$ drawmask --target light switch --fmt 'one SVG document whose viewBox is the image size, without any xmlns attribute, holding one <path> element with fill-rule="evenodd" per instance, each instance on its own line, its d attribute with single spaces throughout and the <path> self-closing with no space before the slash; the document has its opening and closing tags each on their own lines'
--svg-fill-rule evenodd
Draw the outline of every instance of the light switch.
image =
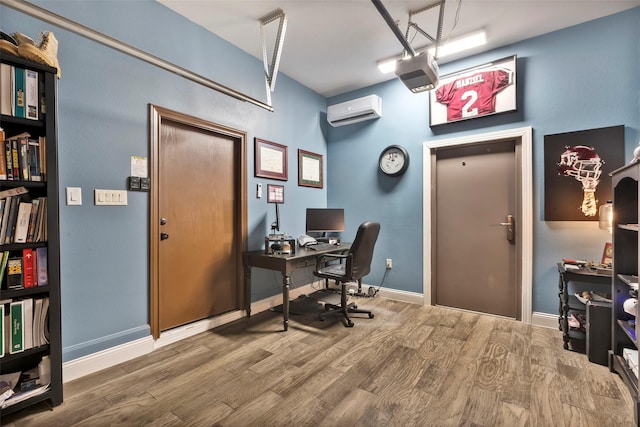
<svg viewBox="0 0 640 427">
<path fill-rule="evenodd" d="M 69 205 L 82 205 L 82 199 L 81 188 L 79 187 L 66 187 L 66 204 Z"/>
<path fill-rule="evenodd" d="M 95 205 L 108 205 L 112 206 L 117 205 L 128 205 L 127 190 L 118 190 L 94 189 Z"/>
</svg>

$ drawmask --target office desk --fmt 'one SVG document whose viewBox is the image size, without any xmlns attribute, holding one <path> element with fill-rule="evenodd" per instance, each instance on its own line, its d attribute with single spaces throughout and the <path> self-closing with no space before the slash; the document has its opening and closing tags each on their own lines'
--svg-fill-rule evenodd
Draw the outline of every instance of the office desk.
<svg viewBox="0 0 640 427">
<path fill-rule="evenodd" d="M 346 243 L 342 242 L 340 245 L 324 250 L 312 250 L 299 247 L 296 248 L 296 253 L 292 255 L 271 255 L 265 254 L 264 250 L 248 252 L 244 254 L 245 282 L 247 299 L 247 315 L 250 316 L 251 312 L 251 267 L 257 267 L 280 272 L 283 277 L 282 289 L 283 303 L 283 318 L 284 330 L 288 331 L 289 307 L 289 299 L 290 277 L 293 271 L 304 268 L 316 266 L 316 259 L 318 255 L 330 253 L 341 253 L 349 250 L 351 243 Z"/>
</svg>

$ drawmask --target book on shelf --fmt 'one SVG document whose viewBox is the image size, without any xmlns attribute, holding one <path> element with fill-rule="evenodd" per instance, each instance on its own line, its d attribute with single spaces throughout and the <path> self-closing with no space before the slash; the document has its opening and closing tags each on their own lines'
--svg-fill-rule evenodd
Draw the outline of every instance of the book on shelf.
<svg viewBox="0 0 640 427">
<path fill-rule="evenodd" d="M 26 243 L 27 233 L 28 235 L 29 222 L 31 214 L 32 203 L 28 202 L 20 202 L 19 204 L 13 240 L 14 243 Z"/>
<path fill-rule="evenodd" d="M 10 257 L 7 262 L 7 289 L 19 289 L 23 288 L 23 276 L 22 257 Z"/>
<path fill-rule="evenodd" d="M 25 72 L 25 117 L 29 119 L 38 120 L 39 118 L 39 101 L 38 78 L 38 73 L 39 72 L 27 69 Z"/>
<path fill-rule="evenodd" d="M 8 179 L 7 174 L 7 164 L 5 160 L 4 159 L 4 151 L 0 151 L 3 153 L 0 160 L 0 180 L 6 180 Z M 2 147 L 0 147 L 0 150 L 4 150 L 4 147 L 5 135 L 4 131 L 0 128 L 0 143 L 2 143 Z"/>
<path fill-rule="evenodd" d="M 2 251 L 0 254 L 0 288 L 2 288 L 4 284 L 4 279 L 8 260 L 9 256 L 9 251 Z"/>
<path fill-rule="evenodd" d="M 14 79 L 14 75 L 13 66 L 3 63 L 0 66 L 0 114 L 13 115 L 14 110 L 13 106 L 15 101 L 14 95 L 14 87 L 13 83 Z"/>
<path fill-rule="evenodd" d="M 36 250 L 36 258 L 37 282 L 38 286 L 44 286 L 48 285 L 48 274 L 47 251 L 47 247 L 37 247 Z"/>
<path fill-rule="evenodd" d="M 35 277 L 35 255 L 33 249 L 29 248 L 25 248 L 22 250 L 23 256 L 22 255 L 23 263 L 23 288 L 30 288 L 36 286 Z"/>
<path fill-rule="evenodd" d="M 5 153 L 4 151 L 6 168 L 7 180 L 14 180 L 13 171 L 13 164 L 11 148 L 11 141 L 8 139 L 3 140 Z"/>
<path fill-rule="evenodd" d="M 0 358 L 4 356 L 5 354 L 5 327 L 6 329 L 5 322 L 5 304 L 0 302 L 0 354 Z M 1 389 L 0 392 L 1 394 Z"/>
<path fill-rule="evenodd" d="M 34 343 L 33 328 L 34 321 L 33 298 L 26 298 L 19 301 L 22 303 L 23 319 L 23 349 L 27 350 L 34 347 Z"/>
<path fill-rule="evenodd" d="M 13 242 L 15 228 L 18 211 L 18 207 L 20 200 L 20 196 L 15 196 L 11 198 L 9 214 L 7 221 L 7 225 L 4 244 L 9 244 Z"/>
<path fill-rule="evenodd" d="M 24 68 L 14 66 L 13 68 L 14 74 L 13 88 L 14 104 L 13 115 L 17 117 L 24 118 L 26 117 L 26 74 Z"/>
<path fill-rule="evenodd" d="M 19 164 L 18 143 L 18 137 L 13 139 L 9 139 L 11 147 L 11 154 L 12 170 L 13 180 L 20 180 L 20 168 Z"/>
<path fill-rule="evenodd" d="M 36 139 L 29 139 L 28 142 L 29 145 L 28 150 L 29 179 L 32 181 L 38 182 L 42 180 L 41 174 L 40 156 L 41 158 L 40 147 L 40 138 Z M 1 174 L 0 177 L 1 180 Z"/>
<path fill-rule="evenodd" d="M 5 200 L 5 206 L 3 212 L 2 221 L 0 229 L 0 244 L 4 244 L 5 242 L 7 227 L 8 229 L 9 216 L 12 200 L 14 196 L 8 196 Z"/>
<path fill-rule="evenodd" d="M 24 309 L 22 301 L 14 301 L 10 303 L 10 317 L 11 321 L 10 328 L 10 338 L 11 336 L 10 345 L 10 353 L 13 354 L 24 351 Z"/>
</svg>

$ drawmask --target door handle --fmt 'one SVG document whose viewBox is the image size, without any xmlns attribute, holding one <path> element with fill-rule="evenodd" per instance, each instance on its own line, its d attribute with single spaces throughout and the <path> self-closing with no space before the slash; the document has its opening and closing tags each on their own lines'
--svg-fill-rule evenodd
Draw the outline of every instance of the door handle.
<svg viewBox="0 0 640 427">
<path fill-rule="evenodd" d="M 167 233 L 161 233 L 160 236 L 160 240 L 165 240 L 169 238 L 169 234 Z"/>
<path fill-rule="evenodd" d="M 499 224 L 502 226 L 505 226 L 507 231 L 507 240 L 511 242 L 515 241 L 515 221 L 512 215 L 508 215 L 507 218 L 507 222 L 503 222 Z"/>
<path fill-rule="evenodd" d="M 160 220 L 160 225 L 165 225 L 167 222 L 166 218 L 162 217 Z"/>
</svg>

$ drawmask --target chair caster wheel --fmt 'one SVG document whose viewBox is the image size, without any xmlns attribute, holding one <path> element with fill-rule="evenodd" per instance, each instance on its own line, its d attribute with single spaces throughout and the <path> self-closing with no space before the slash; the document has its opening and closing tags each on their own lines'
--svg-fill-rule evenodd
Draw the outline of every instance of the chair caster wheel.
<svg viewBox="0 0 640 427">
<path fill-rule="evenodd" d="M 357 309 L 358 307 L 358 306 L 354 304 L 352 307 L 353 309 Z"/>
<path fill-rule="evenodd" d="M 373 313 L 369 313 L 369 317 L 370 319 L 374 318 L 374 314 Z"/>
<path fill-rule="evenodd" d="M 350 319 L 347 323 L 347 327 L 353 327 L 354 325 L 354 324 Z"/>
</svg>

